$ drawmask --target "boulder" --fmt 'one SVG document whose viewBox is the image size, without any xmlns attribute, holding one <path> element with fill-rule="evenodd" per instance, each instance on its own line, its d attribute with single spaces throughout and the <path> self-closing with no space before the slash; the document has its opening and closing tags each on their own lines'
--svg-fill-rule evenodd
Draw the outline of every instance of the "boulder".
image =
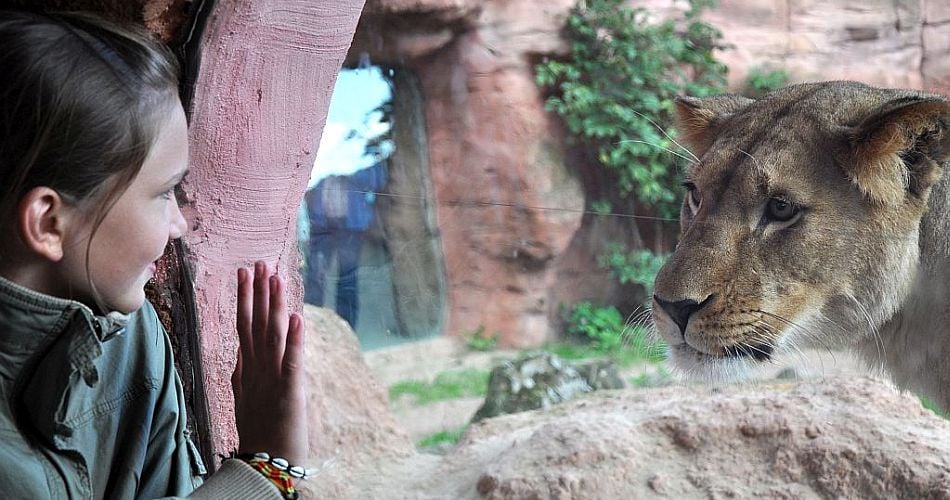
<svg viewBox="0 0 950 500">
<path fill-rule="evenodd" d="M 612 361 L 608 359 L 597 359 L 575 364 L 575 367 L 579 374 L 593 390 L 598 390 L 621 389 L 627 386 L 621 375 L 617 365 Z"/>
<path fill-rule="evenodd" d="M 302 483 L 303 498 L 338 499 L 361 498 L 493 499 L 522 498 L 604 499 L 625 498 L 950 498 L 950 423 L 922 407 L 918 399 L 877 379 L 850 376 L 771 381 L 739 386 L 669 386 L 664 388 L 611 390 L 575 394 L 580 397 L 542 409 L 485 419 L 471 425 L 456 446 L 439 455 L 417 452 L 391 414 L 384 389 L 369 374 L 351 329 L 330 310 L 306 306 L 308 382 L 312 388 L 310 404 L 312 465 L 320 469 L 314 478 Z M 525 387 L 542 368 L 558 365 L 561 373 L 579 371 L 554 358 L 541 356 L 523 362 L 518 383 Z M 610 372 L 609 366 L 593 370 Z"/>
<path fill-rule="evenodd" d="M 472 418 L 473 422 L 500 415 L 547 408 L 555 404 L 573 399 L 585 393 L 600 389 L 610 389 L 621 388 L 625 385 L 615 365 L 610 360 L 600 360 L 592 361 L 576 366 L 551 353 L 544 352 L 527 356 L 516 360 L 506 361 L 492 370 L 489 380 L 485 402 Z"/>
<path fill-rule="evenodd" d="M 404 430 L 398 426 L 389 408 L 387 391 L 371 376 L 362 356 L 357 338 L 349 325 L 332 310 L 304 304 L 304 317 L 307 330 L 305 339 L 306 379 L 310 391 L 308 403 L 310 458 L 310 467 L 317 468 L 320 488 L 308 491 L 320 491 L 320 498 L 343 498 L 347 480 L 335 473 L 341 469 L 356 469 L 397 457 L 412 456 L 413 445 Z"/>
<path fill-rule="evenodd" d="M 492 370 L 489 380 L 485 402 L 473 417 L 472 422 L 501 415 L 536 409 L 543 409 L 593 390 L 574 368 L 555 355 L 548 353 L 540 353 L 512 361 L 507 361 Z"/>
<path fill-rule="evenodd" d="M 639 392 L 605 392 L 555 408 L 543 417 L 524 414 L 486 422 L 468 434 L 463 446 L 485 447 L 499 438 L 511 445 L 485 464 L 475 486 L 483 498 L 693 498 L 697 497 L 776 498 L 830 497 L 845 498 L 950 498 L 950 425 L 923 408 L 917 400 L 871 379 L 857 379 L 710 389 L 680 387 Z"/>
<path fill-rule="evenodd" d="M 404 431 L 398 427 L 389 409 L 388 392 L 372 377 L 362 356 L 357 338 L 349 325 L 332 310 L 305 304 L 304 311 L 307 330 L 305 354 L 307 360 L 306 375 L 310 391 L 308 408 L 310 419 L 310 443 L 311 457 L 326 459 L 342 452 L 399 453 L 411 449 L 412 445 Z"/>
</svg>

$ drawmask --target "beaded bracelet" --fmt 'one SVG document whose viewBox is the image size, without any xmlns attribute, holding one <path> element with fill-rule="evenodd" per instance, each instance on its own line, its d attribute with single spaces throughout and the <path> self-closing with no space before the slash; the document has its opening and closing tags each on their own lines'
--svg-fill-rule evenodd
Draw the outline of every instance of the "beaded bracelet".
<svg viewBox="0 0 950 500">
<path fill-rule="evenodd" d="M 305 479 L 312 475 L 313 471 L 300 466 L 290 464 L 288 460 L 278 457 L 271 457 L 267 452 L 261 452 L 250 454 L 238 454 L 235 449 L 224 459 L 240 459 L 272 481 L 278 489 L 283 497 L 289 500 L 298 500 L 299 494 L 293 486 L 293 479 Z"/>
<path fill-rule="evenodd" d="M 276 469 L 269 461 L 255 461 L 248 462 L 249 466 L 255 469 L 269 479 L 276 486 L 283 497 L 287 500 L 298 500 L 299 494 L 294 487 L 292 479 L 287 471 L 283 471 Z"/>
</svg>

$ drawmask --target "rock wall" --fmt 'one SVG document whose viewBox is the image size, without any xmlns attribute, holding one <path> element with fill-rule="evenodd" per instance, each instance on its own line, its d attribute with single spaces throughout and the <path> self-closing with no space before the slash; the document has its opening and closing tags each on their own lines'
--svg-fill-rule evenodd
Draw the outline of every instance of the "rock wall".
<svg viewBox="0 0 950 500">
<path fill-rule="evenodd" d="M 346 62 L 366 61 L 407 67 L 418 76 L 424 100 L 434 205 L 444 256 L 448 307 L 444 333 L 457 336 L 483 328 L 486 335 L 499 334 L 504 346 L 536 345 L 558 333 L 561 307 L 585 298 L 633 307 L 636 290 L 618 286 L 595 262 L 607 240 L 652 246 L 676 224 L 639 228 L 630 221 L 606 221 L 583 213 L 589 194 L 603 188 L 590 184 L 597 168 L 587 159 L 574 157 L 558 120 L 543 109 L 544 95 L 534 82 L 534 67 L 543 56 L 563 54 L 567 46 L 559 33 L 574 0 L 368 0 Z M 719 7 L 707 13 L 707 19 L 722 30 L 729 47 L 718 56 L 729 65 L 731 86 L 739 87 L 752 67 L 786 68 L 793 80 L 855 79 L 886 86 L 944 88 L 950 76 L 950 4 L 936 0 L 871 0 L 860 4 L 847 0 L 721 0 Z M 667 0 L 632 1 L 662 16 L 678 16 L 686 4 Z"/>
<path fill-rule="evenodd" d="M 393 295 L 399 329 L 402 335 L 413 338 L 420 338 L 441 331 L 444 319 L 445 289 L 444 265 L 435 212 L 430 210 L 433 194 L 429 165 L 428 140 L 420 88 L 414 74 L 408 71 L 395 71 L 393 77 L 393 112 L 392 139 L 398 153 L 389 159 L 387 190 L 400 195 L 380 197 L 377 204 L 392 264 Z"/>
<path fill-rule="evenodd" d="M 459 335 L 482 329 L 486 335 L 498 334 L 505 345 L 529 345 L 541 343 L 551 330 L 549 290 L 557 285 L 555 260 L 563 253 L 580 224 L 579 211 L 584 207 L 581 186 L 562 160 L 563 148 L 558 124 L 543 109 L 543 99 L 534 83 L 532 65 L 525 59 L 526 51 L 553 51 L 560 42 L 554 28 L 564 21 L 558 17 L 570 4 L 561 0 L 554 2 L 499 4 L 460 1 L 449 4 L 428 3 L 372 2 L 368 4 L 348 58 L 355 62 L 365 53 L 375 62 L 403 65 L 417 74 L 425 101 L 430 170 L 445 266 L 448 309 L 444 333 Z M 527 33 L 518 33 L 527 18 L 534 23 Z M 547 32 L 546 43 L 539 44 L 536 34 Z M 527 207 L 555 207 L 568 210 L 541 210 Z M 525 45 L 513 47 L 523 35 Z"/>
<path fill-rule="evenodd" d="M 922 88 L 930 89 L 946 86 L 950 72 L 950 5 L 941 0 L 871 0 L 863 2 L 804 0 L 732 0 L 723 2 L 705 18 L 722 29 L 726 40 L 733 47 L 721 53 L 721 58 L 730 68 L 730 83 L 740 85 L 750 68 L 765 65 L 787 69 L 795 80 L 851 79 L 884 86 Z"/>
</svg>

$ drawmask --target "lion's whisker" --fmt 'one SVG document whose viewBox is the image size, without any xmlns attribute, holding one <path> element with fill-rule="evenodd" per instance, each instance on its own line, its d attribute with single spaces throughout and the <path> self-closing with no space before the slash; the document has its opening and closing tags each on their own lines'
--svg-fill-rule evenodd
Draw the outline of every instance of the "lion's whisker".
<svg viewBox="0 0 950 500">
<path fill-rule="evenodd" d="M 837 364 L 837 358 L 834 350 L 823 336 L 793 321 L 787 319 L 779 315 L 765 311 L 757 310 L 756 312 L 777 320 L 788 326 L 790 335 L 785 336 L 786 342 L 798 349 L 795 337 L 801 337 L 807 339 L 810 343 L 818 346 L 829 353 L 834 363 Z M 827 322 L 842 332 L 847 332 L 844 328 L 829 319 L 818 313 L 821 321 Z M 802 359 L 807 362 L 807 358 L 799 348 Z M 823 360 L 821 370 L 825 371 Z"/>
<path fill-rule="evenodd" d="M 636 110 L 630 110 L 634 113 L 643 118 L 647 120 L 653 125 L 669 140 L 674 144 L 685 152 L 697 162 L 701 160 L 697 156 L 688 149 L 674 139 L 667 131 L 648 116 Z"/>
<path fill-rule="evenodd" d="M 793 355 L 803 365 L 809 365 L 808 359 L 795 340 L 794 335 L 785 337 L 785 344 L 781 346 L 773 345 L 773 349 L 777 351 L 787 352 Z M 764 329 L 772 339 L 777 338 L 781 332 L 770 324 L 758 318 L 753 326 L 755 330 Z"/>
<path fill-rule="evenodd" d="M 616 142 L 617 144 L 630 143 L 638 143 L 648 145 L 665 151 L 689 163 L 690 164 L 694 164 L 699 159 L 695 160 L 687 157 L 682 154 L 670 149 L 657 144 L 655 144 L 645 141 L 633 139 L 627 139 Z"/>
<path fill-rule="evenodd" d="M 855 304 L 859 312 L 863 315 L 863 319 L 867 321 L 869 330 L 875 342 L 874 343 L 877 350 L 878 360 L 878 364 L 875 368 L 883 372 L 886 358 L 886 346 L 878 328 L 875 325 L 870 313 L 867 308 L 850 293 L 845 293 L 844 296 Z"/>
</svg>

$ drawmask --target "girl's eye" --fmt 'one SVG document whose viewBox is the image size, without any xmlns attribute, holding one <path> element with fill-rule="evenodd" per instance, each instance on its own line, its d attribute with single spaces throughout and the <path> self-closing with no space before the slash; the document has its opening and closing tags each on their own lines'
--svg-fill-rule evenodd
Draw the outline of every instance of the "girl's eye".
<svg viewBox="0 0 950 500">
<path fill-rule="evenodd" d="M 173 200 L 173 199 L 177 201 L 176 193 L 181 185 L 180 183 L 174 186 L 161 194 L 161 198 L 168 200 Z"/>
<path fill-rule="evenodd" d="M 687 191 L 687 203 L 689 207 L 692 214 L 694 215 L 698 212 L 701 205 L 702 200 L 700 196 L 697 187 L 692 182 L 687 182 L 683 184 Z"/>
<path fill-rule="evenodd" d="M 769 200 L 766 209 L 766 215 L 768 219 L 778 222 L 787 222 L 791 220 L 800 213 L 800 208 L 791 202 L 778 198 L 773 198 Z"/>
</svg>

